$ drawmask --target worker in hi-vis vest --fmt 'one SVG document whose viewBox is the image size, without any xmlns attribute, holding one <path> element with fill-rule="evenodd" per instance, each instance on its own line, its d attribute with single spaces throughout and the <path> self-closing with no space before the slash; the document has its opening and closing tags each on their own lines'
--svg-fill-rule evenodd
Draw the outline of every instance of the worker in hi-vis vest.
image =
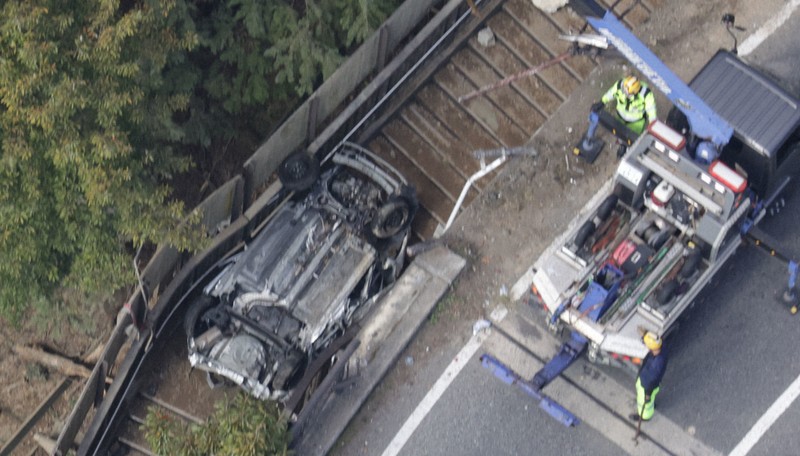
<svg viewBox="0 0 800 456">
<path fill-rule="evenodd" d="M 641 134 L 646 126 L 656 119 L 656 109 L 655 96 L 646 83 L 642 82 L 635 76 L 629 75 L 619 80 L 602 96 L 601 100 L 592 106 L 592 110 L 599 111 L 610 101 L 615 100 L 617 116 L 630 130 L 637 134 Z M 622 155 L 626 149 L 624 145 L 621 145 L 617 155 Z"/>
<path fill-rule="evenodd" d="M 643 342 L 649 351 L 642 362 L 637 378 L 635 386 L 636 390 L 636 413 L 629 417 L 634 420 L 641 420 L 646 421 L 651 419 L 654 413 L 656 396 L 660 390 L 660 384 L 666 370 L 667 362 L 667 354 L 662 348 L 662 341 L 660 337 L 652 332 L 648 331 L 639 330 L 643 333 Z"/>
</svg>

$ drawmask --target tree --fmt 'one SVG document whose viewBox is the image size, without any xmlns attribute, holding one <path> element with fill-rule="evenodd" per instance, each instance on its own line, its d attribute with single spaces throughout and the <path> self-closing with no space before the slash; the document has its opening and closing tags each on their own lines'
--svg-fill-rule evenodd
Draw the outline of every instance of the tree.
<svg viewBox="0 0 800 456">
<path fill-rule="evenodd" d="M 303 97 L 310 94 L 339 67 L 345 56 L 373 32 L 396 6 L 397 0 L 340 0 L 289 2 L 282 0 L 229 0 L 222 2 L 197 0 L 190 12 L 199 36 L 199 45 L 190 56 L 202 81 L 192 101 L 191 118 L 186 121 L 187 137 L 204 147 L 227 140 L 247 128 L 264 133 L 264 126 L 276 123 Z"/>
<path fill-rule="evenodd" d="M 341 63 L 343 56 L 371 32 L 394 7 L 394 0 L 345 0 L 290 2 L 280 0 L 34 0 L 8 0 L 0 6 L 0 267 L 0 315 L 18 317 L 30 302 L 45 299 L 60 285 L 91 293 L 133 283 L 130 254 L 142 245 L 168 243 L 182 250 L 202 245 L 203 232 L 194 228 L 200 214 L 188 214 L 182 203 L 171 198 L 170 181 L 191 167 L 186 155 L 212 155 L 231 139 L 263 137 L 298 100 L 313 91 Z"/>
<path fill-rule="evenodd" d="M 151 450 L 158 455 L 188 456 L 230 455 L 245 456 L 288 456 L 289 435 L 287 423 L 274 402 L 263 402 L 239 391 L 232 402 L 225 400 L 219 402 L 213 415 L 202 425 L 187 425 L 158 407 L 150 407 L 142 427 Z"/>
<path fill-rule="evenodd" d="M 298 95 L 303 96 L 312 93 L 319 83 L 333 73 L 347 54 L 371 34 L 386 18 L 396 8 L 397 2 L 393 0 L 337 0 L 325 1 L 305 0 L 303 13 L 295 17 L 288 17 L 279 24 L 275 24 L 276 36 L 271 47 L 264 52 L 265 56 L 273 60 L 278 71 L 276 81 L 292 83 Z"/>
<path fill-rule="evenodd" d="M 30 301 L 48 296 L 60 283 L 89 292 L 130 284 L 135 280 L 130 265 L 130 251 L 143 244 L 165 242 L 182 249 L 201 244 L 202 232 L 193 225 L 198 213 L 183 224 L 187 214 L 180 202 L 169 200 L 170 188 L 164 184 L 173 174 L 186 170 L 191 161 L 173 153 L 170 143 L 180 140 L 183 132 L 173 121 L 173 115 L 186 107 L 194 81 L 184 76 L 165 78 L 165 69 L 176 65 L 197 42 L 190 23 L 184 22 L 180 0 L 146 0 L 123 2 L 116 0 L 8 0 L 0 9 L 0 194 L 0 313 L 18 317 Z"/>
</svg>

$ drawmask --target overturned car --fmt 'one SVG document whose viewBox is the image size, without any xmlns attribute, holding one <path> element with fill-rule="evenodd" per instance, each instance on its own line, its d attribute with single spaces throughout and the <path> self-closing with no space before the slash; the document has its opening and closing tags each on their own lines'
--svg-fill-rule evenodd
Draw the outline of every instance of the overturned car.
<svg viewBox="0 0 800 456">
<path fill-rule="evenodd" d="M 278 173 L 284 188 L 293 192 L 270 216 L 261 230 L 242 251 L 231 257 L 187 310 L 184 326 L 188 336 L 188 348 L 191 365 L 210 373 L 209 378 L 225 378 L 257 398 L 284 401 L 310 372 L 312 363 L 354 323 L 359 320 L 394 282 L 402 270 L 413 218 L 418 206 L 414 191 L 400 174 L 384 161 L 357 145 L 344 143 L 319 165 L 313 157 L 303 153 L 293 154 L 281 164 Z"/>
</svg>

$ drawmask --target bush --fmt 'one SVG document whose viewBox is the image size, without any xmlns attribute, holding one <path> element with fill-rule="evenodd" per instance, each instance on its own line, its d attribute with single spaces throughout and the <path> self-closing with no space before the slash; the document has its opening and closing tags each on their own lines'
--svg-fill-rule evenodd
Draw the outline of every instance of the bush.
<svg viewBox="0 0 800 456">
<path fill-rule="evenodd" d="M 145 437 L 153 452 L 160 455 L 181 456 L 235 455 L 240 456 L 290 456 L 288 426 L 275 403 L 261 401 L 243 393 L 238 393 L 233 401 L 224 400 L 217 403 L 215 412 L 203 425 L 185 424 L 158 406 L 150 407 L 142 429 L 145 433 Z"/>
</svg>

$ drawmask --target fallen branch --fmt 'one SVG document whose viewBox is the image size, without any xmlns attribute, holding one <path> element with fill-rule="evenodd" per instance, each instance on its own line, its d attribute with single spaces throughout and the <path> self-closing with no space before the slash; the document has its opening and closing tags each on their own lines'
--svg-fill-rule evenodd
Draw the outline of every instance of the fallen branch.
<svg viewBox="0 0 800 456">
<path fill-rule="evenodd" d="M 100 359 L 103 352 L 105 348 L 105 343 L 99 342 L 93 350 L 85 355 L 81 359 L 83 363 L 89 365 L 93 365 L 97 363 Z"/>
<path fill-rule="evenodd" d="M 73 377 L 90 378 L 91 370 L 84 366 L 74 362 L 69 359 L 62 356 L 45 352 L 39 349 L 18 345 L 13 346 L 14 351 L 21 359 L 38 363 L 46 367 L 51 368 L 65 375 Z"/>
<path fill-rule="evenodd" d="M 54 454 L 56 447 L 56 441 L 40 433 L 36 432 L 33 437 L 34 441 L 48 454 Z"/>
</svg>

